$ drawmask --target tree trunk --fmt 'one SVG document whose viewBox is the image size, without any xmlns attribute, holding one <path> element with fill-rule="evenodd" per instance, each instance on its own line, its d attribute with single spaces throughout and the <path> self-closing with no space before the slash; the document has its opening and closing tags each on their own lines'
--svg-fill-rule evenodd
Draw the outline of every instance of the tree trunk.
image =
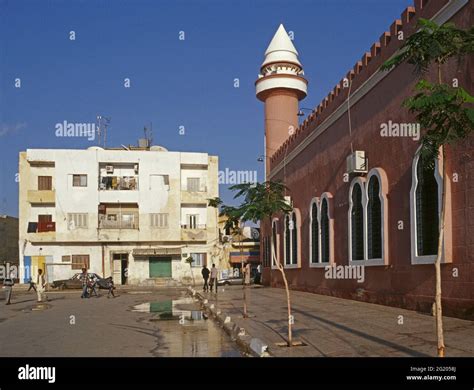
<svg viewBox="0 0 474 390">
<path fill-rule="evenodd" d="M 287 298 L 288 320 L 288 346 L 291 347 L 293 346 L 292 335 L 292 330 L 293 318 L 291 312 L 291 308 L 290 293 L 288 284 L 284 270 L 284 269 L 280 262 L 277 262 L 277 264 L 278 268 L 282 275 L 283 280 L 285 285 L 286 294 Z"/>
<path fill-rule="evenodd" d="M 247 299 L 246 290 L 245 277 L 244 270 L 243 255 L 242 238 L 243 228 L 240 228 L 239 232 L 240 240 L 240 249 L 241 263 L 241 267 L 243 283 L 243 290 L 244 310 L 243 317 L 246 318 L 248 317 L 247 308 Z"/>
<path fill-rule="evenodd" d="M 192 286 L 195 287 L 195 280 L 192 268 L 192 263 L 190 263 L 190 271 L 192 279 Z"/>
<path fill-rule="evenodd" d="M 442 186 L 442 196 L 441 200 L 442 202 L 440 219 L 437 256 L 435 263 L 435 316 L 437 336 L 437 349 L 438 357 L 444 357 L 445 355 L 444 335 L 443 331 L 442 312 L 442 306 L 441 275 L 441 259 L 443 255 L 443 250 L 444 228 L 446 208 L 446 168 L 444 150 L 444 146 L 441 146 L 441 150 L 442 178 L 443 179 Z"/>
</svg>

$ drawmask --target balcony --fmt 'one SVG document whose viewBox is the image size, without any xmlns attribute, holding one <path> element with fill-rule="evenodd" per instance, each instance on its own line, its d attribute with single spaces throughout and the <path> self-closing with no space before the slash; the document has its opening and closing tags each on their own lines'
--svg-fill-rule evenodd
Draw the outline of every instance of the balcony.
<svg viewBox="0 0 474 390">
<path fill-rule="evenodd" d="M 207 239 L 207 235 L 206 224 L 190 225 L 183 224 L 182 226 L 181 224 L 181 240 L 186 241 L 206 241 Z"/>
<path fill-rule="evenodd" d="M 27 201 L 32 204 L 54 204 L 55 202 L 55 191 L 53 190 L 28 190 L 27 195 Z"/>
<path fill-rule="evenodd" d="M 207 191 L 207 187 L 204 186 L 199 189 L 199 191 L 188 189 L 188 187 L 182 187 L 181 190 L 181 202 L 184 203 L 195 203 L 206 202 L 207 205 L 207 199 L 209 196 Z"/>
<path fill-rule="evenodd" d="M 99 178 L 99 190 L 104 191 L 138 191 L 138 176 L 103 176 Z"/>
<path fill-rule="evenodd" d="M 56 236 L 56 229 L 55 222 L 29 222 L 27 231 L 28 235 L 28 239 L 32 242 L 41 242 L 54 241 Z"/>
<path fill-rule="evenodd" d="M 99 217 L 98 228 L 101 229 L 139 229 L 139 216 L 138 212 L 133 212 L 129 211 L 125 212 L 115 212 L 112 211 L 105 214 L 100 214 Z"/>
</svg>

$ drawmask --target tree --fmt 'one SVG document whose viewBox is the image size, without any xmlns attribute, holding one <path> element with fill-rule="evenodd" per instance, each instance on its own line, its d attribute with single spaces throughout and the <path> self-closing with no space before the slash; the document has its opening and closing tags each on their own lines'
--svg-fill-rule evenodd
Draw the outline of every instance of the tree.
<svg viewBox="0 0 474 390">
<path fill-rule="evenodd" d="M 194 288 L 195 284 L 195 280 L 192 267 L 192 262 L 193 264 L 194 260 L 192 256 L 190 256 L 185 260 L 190 266 L 190 271 L 192 279 L 192 285 Z"/>
<path fill-rule="evenodd" d="M 240 222 L 240 215 L 238 209 L 232 206 L 223 205 L 223 201 L 218 197 L 208 199 L 208 204 L 210 207 L 221 208 L 220 215 L 227 217 L 224 227 L 225 230 L 229 229 L 233 237 L 237 237 L 238 239 L 241 258 L 242 260 L 243 256 L 242 239 L 243 229 Z M 247 306 L 247 302 L 246 287 L 244 283 L 243 292 L 243 298 L 244 304 L 243 317 L 246 318 L 248 317 Z M 242 266 L 243 269 L 243 263 Z"/>
<path fill-rule="evenodd" d="M 437 351 L 439 357 L 444 357 L 445 351 L 442 316 L 441 266 L 446 208 L 446 177 L 445 145 L 455 143 L 467 137 L 474 130 L 474 112 L 472 105 L 474 98 L 455 82 L 450 85 L 443 83 L 442 66 L 452 59 L 461 62 L 464 56 L 474 52 L 474 28 L 467 30 L 458 29 L 453 23 L 447 23 L 441 26 L 432 21 L 420 18 L 419 23 L 420 29 L 409 37 L 399 53 L 382 65 L 381 70 L 389 70 L 405 62 L 414 66 L 414 72 L 420 76 L 426 74 L 434 63 L 437 73 L 437 80 L 433 83 L 421 78 L 415 88 L 415 94 L 404 101 L 402 105 L 415 115 L 420 125 L 426 131 L 421 139 L 421 146 L 420 151 L 421 157 L 433 167 L 436 160 L 440 157 L 443 182 L 442 189 L 442 202 L 439 226 L 438 245 L 435 263 L 435 317 L 437 333 Z"/>
<path fill-rule="evenodd" d="M 242 221 L 261 222 L 268 220 L 271 227 L 271 219 L 275 214 L 288 213 L 294 209 L 286 202 L 285 196 L 286 186 L 280 182 L 265 181 L 261 183 L 248 183 L 238 184 L 230 187 L 230 189 L 236 191 L 234 198 L 243 198 L 242 204 L 236 209 L 236 213 Z M 289 286 L 283 266 L 275 257 L 273 260 L 281 273 L 285 288 L 287 300 L 288 320 L 288 347 L 293 346 L 292 332 L 293 318 L 291 311 L 291 303 Z M 276 253 L 275 247 L 273 247 L 272 254 Z M 274 245 L 272 239 L 272 246 Z"/>
</svg>

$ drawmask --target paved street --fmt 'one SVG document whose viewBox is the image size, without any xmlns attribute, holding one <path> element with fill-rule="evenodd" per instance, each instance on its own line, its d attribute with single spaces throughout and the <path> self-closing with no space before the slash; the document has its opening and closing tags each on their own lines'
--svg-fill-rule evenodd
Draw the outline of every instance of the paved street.
<svg viewBox="0 0 474 390">
<path fill-rule="evenodd" d="M 328 356 L 333 357 L 370 356 L 374 357 L 383 356 L 434 356 L 436 352 L 435 322 L 432 316 L 402 309 L 307 293 L 292 291 L 291 296 L 295 323 L 293 328 L 294 338 L 307 345 L 290 348 L 275 345 L 284 341 L 287 333 L 287 316 L 286 295 L 284 289 L 264 288 L 259 286 L 247 288 L 247 296 L 249 319 L 242 318 L 243 308 L 243 295 L 241 285 L 231 287 L 220 287 L 218 295 L 207 293 L 201 295 L 222 312 L 221 317 L 230 316 L 231 320 L 253 337 L 260 338 L 268 345 L 272 356 Z M 447 356 L 474 356 L 474 322 L 445 317 L 444 324 Z M 402 318 L 404 324 L 398 324 Z"/>
<path fill-rule="evenodd" d="M 0 299 L 0 356 L 30 356 L 35 357 L 74 356 L 109 357 L 138 356 L 241 356 L 239 351 L 229 337 L 213 321 L 204 319 L 197 303 L 190 299 L 182 289 L 169 289 L 167 290 L 145 291 L 136 290 L 118 291 L 116 299 L 108 299 L 104 293 L 99 298 L 81 299 L 79 290 L 48 293 L 50 301 L 43 305 L 36 305 L 36 294 L 16 291 L 11 305 L 7 306 Z"/>
</svg>

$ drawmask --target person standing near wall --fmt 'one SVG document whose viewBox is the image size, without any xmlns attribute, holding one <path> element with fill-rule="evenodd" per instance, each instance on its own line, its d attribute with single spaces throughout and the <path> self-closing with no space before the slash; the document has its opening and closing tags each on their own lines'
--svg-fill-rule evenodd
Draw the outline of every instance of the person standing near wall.
<svg viewBox="0 0 474 390">
<path fill-rule="evenodd" d="M 212 267 L 210 273 L 210 289 L 211 293 L 213 290 L 214 284 L 215 286 L 216 294 L 218 289 L 217 287 L 217 283 L 218 271 L 214 264 L 212 264 Z"/>
<path fill-rule="evenodd" d="M 82 268 L 82 272 L 80 276 L 80 277 L 82 284 L 82 293 L 81 298 L 88 298 L 88 297 L 89 277 L 86 268 Z"/>
<path fill-rule="evenodd" d="M 11 303 L 11 299 L 14 282 L 12 272 L 10 272 L 8 277 L 4 279 L 3 285 L 6 291 L 5 290 L 6 296 L 6 305 L 10 305 Z"/>
<path fill-rule="evenodd" d="M 209 289 L 208 281 L 210 272 L 206 265 L 203 265 L 203 267 L 201 273 L 204 281 L 203 290 L 205 292 L 207 292 Z"/>
<path fill-rule="evenodd" d="M 42 269 L 38 269 L 38 273 L 36 282 L 37 298 L 38 303 L 43 302 L 43 297 L 47 302 L 47 297 L 45 293 L 46 281 L 44 274 Z"/>
</svg>

